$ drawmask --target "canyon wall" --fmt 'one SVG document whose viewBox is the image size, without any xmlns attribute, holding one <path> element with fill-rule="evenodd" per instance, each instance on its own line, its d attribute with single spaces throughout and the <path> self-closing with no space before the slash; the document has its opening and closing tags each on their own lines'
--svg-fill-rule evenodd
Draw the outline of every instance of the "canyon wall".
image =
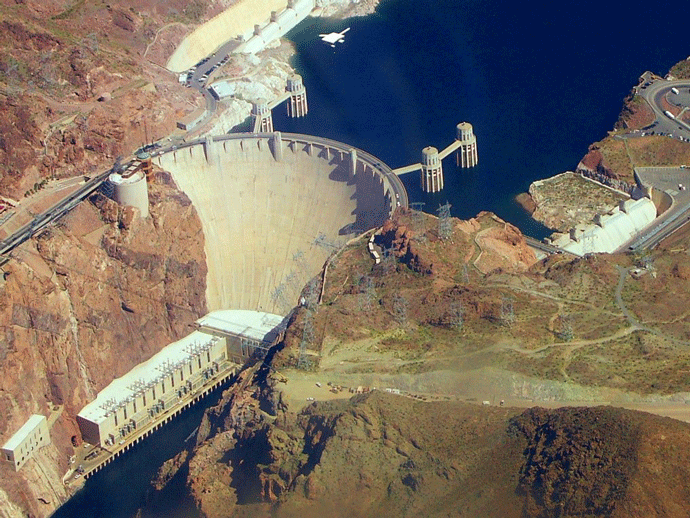
<svg viewBox="0 0 690 518">
<path fill-rule="evenodd" d="M 143 221 L 135 209 L 121 207 L 99 194 L 84 202 L 57 223 L 20 247 L 5 266 L 0 296 L 0 411 L 4 418 L 0 423 L 0 443 L 8 440 L 33 412 L 50 416 L 52 445 L 42 449 L 17 473 L 9 463 L 0 464 L 0 501 L 5 501 L 0 516 L 47 516 L 68 497 L 60 480 L 67 469 L 73 445 L 81 440 L 75 420 L 76 413 L 114 378 L 122 375 L 139 362 L 146 360 L 170 342 L 188 334 L 191 324 L 206 312 L 205 291 L 206 270 L 203 233 L 197 213 L 188 198 L 178 191 L 167 174 L 158 174 L 158 184 L 150 186 L 151 215 Z"/>
</svg>

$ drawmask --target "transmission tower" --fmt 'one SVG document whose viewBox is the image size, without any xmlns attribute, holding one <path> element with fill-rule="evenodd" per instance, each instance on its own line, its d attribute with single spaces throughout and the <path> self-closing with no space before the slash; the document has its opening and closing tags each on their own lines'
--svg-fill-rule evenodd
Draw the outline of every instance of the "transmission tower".
<svg viewBox="0 0 690 518">
<path fill-rule="evenodd" d="M 503 296 L 501 306 L 501 321 L 505 326 L 511 327 L 515 320 L 513 298 L 509 296 Z"/>
<path fill-rule="evenodd" d="M 395 270 L 396 266 L 396 258 L 392 248 L 388 247 L 388 248 L 383 249 L 380 265 L 382 271 L 385 275 L 389 275 Z"/>
<path fill-rule="evenodd" d="M 410 209 L 412 209 L 411 216 L 412 223 L 414 226 L 414 230 L 416 230 L 420 237 L 420 239 L 426 239 L 426 236 L 424 234 L 426 231 L 426 225 L 424 224 L 426 221 L 426 217 L 424 213 L 424 205 L 427 205 L 422 201 L 418 201 L 410 204 Z"/>
<path fill-rule="evenodd" d="M 307 355 L 307 349 L 309 345 L 314 343 L 315 339 L 315 334 L 313 324 L 315 310 L 318 299 L 318 283 L 313 278 L 305 287 L 300 302 L 305 309 L 303 323 L 303 335 L 300 343 L 299 354 L 297 365 L 298 369 L 306 370 L 311 369 L 312 363 Z"/>
<path fill-rule="evenodd" d="M 571 320 L 571 316 L 568 314 L 561 314 L 558 318 L 560 322 L 560 329 L 558 335 L 562 340 L 568 342 L 573 339 L 573 332 Z"/>
<path fill-rule="evenodd" d="M 299 250 L 293 254 L 293 261 L 296 266 L 301 269 L 305 268 L 306 258 L 304 252 L 301 250 Z"/>
<path fill-rule="evenodd" d="M 360 291 L 359 296 L 359 309 L 362 311 L 371 311 L 376 295 L 376 290 L 372 278 L 368 276 L 362 276 L 358 282 Z"/>
<path fill-rule="evenodd" d="M 401 325 L 405 324 L 407 320 L 408 306 L 409 305 L 407 299 L 403 296 L 397 293 L 393 296 L 393 315 L 396 321 Z"/>
<path fill-rule="evenodd" d="M 323 233 L 319 233 L 313 242 L 314 245 L 325 248 L 329 248 L 336 249 L 340 248 L 340 244 L 334 241 L 332 241 Z"/>
<path fill-rule="evenodd" d="M 466 263 L 464 263 L 463 266 L 462 271 L 462 275 L 464 284 L 469 284 L 469 279 L 468 268 Z"/>
<path fill-rule="evenodd" d="M 451 305 L 450 312 L 450 323 L 453 328 L 458 331 L 462 329 L 464 322 L 464 309 L 461 302 L 455 302 Z"/>
<path fill-rule="evenodd" d="M 275 305 L 280 307 L 284 306 L 286 302 L 285 295 L 284 290 L 285 292 L 285 287 L 284 283 L 282 283 L 276 286 L 271 294 L 271 297 Z"/>
<path fill-rule="evenodd" d="M 439 238 L 444 241 L 450 239 L 452 236 L 452 227 L 450 211 L 451 206 L 447 201 L 446 204 L 439 206 L 437 211 L 438 221 L 438 228 Z"/>
</svg>

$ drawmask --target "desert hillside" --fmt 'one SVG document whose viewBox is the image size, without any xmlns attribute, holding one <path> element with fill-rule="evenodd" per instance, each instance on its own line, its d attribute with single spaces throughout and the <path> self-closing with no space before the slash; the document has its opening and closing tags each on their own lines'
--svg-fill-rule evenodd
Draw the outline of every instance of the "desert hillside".
<svg viewBox="0 0 690 518">
<path fill-rule="evenodd" d="M 521 410 L 447 401 L 426 402 L 377 390 L 345 400 L 314 403 L 295 414 L 280 399 L 274 400 L 270 387 L 263 390 L 237 387 L 211 412 L 190 461 L 186 451 L 166 476 L 183 476 L 205 517 L 254 516 L 266 513 L 280 517 L 315 516 L 470 516 L 531 518 L 596 516 L 603 517 L 686 516 L 690 511 L 684 495 L 688 489 L 686 444 L 690 425 L 649 414 L 607 407 Z"/>
</svg>

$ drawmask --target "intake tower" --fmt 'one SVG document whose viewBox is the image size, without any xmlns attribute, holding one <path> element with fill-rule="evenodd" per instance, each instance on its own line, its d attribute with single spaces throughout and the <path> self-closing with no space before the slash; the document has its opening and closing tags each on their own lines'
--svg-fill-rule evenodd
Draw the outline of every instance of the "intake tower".
<svg viewBox="0 0 690 518">
<path fill-rule="evenodd" d="M 471 124 L 467 122 L 463 122 L 457 125 L 457 137 L 456 137 L 460 144 L 456 154 L 457 164 L 460 167 L 466 168 L 476 166 L 478 161 L 477 146 L 476 136 L 473 133 L 473 128 Z"/>
</svg>

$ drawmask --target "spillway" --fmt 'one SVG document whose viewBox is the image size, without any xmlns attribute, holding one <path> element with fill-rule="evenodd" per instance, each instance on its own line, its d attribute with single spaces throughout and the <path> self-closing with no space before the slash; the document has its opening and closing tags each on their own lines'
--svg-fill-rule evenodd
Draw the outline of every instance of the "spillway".
<svg viewBox="0 0 690 518">
<path fill-rule="evenodd" d="M 400 181 L 385 164 L 364 152 L 338 142 L 303 135 L 269 133 L 265 134 L 233 134 L 188 143 L 158 155 L 155 160 L 161 168 L 171 173 L 179 188 L 188 195 L 200 216 L 205 237 L 205 249 L 208 268 L 207 303 L 209 311 L 220 309 L 250 309 L 284 315 L 294 306 L 305 283 L 320 271 L 327 257 L 354 235 L 382 224 L 399 204 L 407 206 L 406 192 Z"/>
</svg>

